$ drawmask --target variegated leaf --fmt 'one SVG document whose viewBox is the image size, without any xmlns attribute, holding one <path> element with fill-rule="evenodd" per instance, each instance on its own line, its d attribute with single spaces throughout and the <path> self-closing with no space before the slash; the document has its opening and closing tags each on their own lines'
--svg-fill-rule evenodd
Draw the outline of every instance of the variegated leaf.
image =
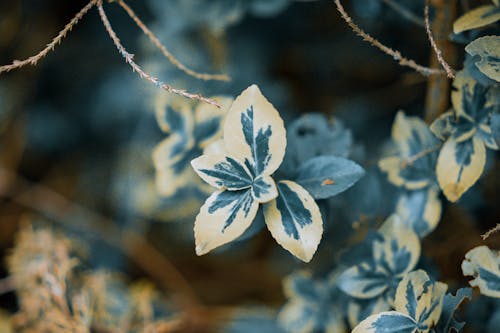
<svg viewBox="0 0 500 333">
<path fill-rule="evenodd" d="M 458 142 L 451 138 L 447 140 L 441 149 L 438 159 L 437 168 L 436 172 L 439 185 L 450 202 L 455 202 L 478 180 L 482 173 L 485 165 L 486 155 L 484 143 L 475 136 L 471 139 L 463 142 Z"/>
<path fill-rule="evenodd" d="M 246 166 L 241 162 L 231 157 L 223 155 L 203 155 L 191 161 L 192 167 L 201 178 L 210 185 L 219 189 L 227 189 L 232 191 L 245 189 L 251 187 L 253 182 L 252 176 Z"/>
<path fill-rule="evenodd" d="M 155 106 L 155 113 L 158 124 L 162 131 L 169 133 L 175 132 L 180 133 L 192 132 L 192 128 L 194 127 L 194 119 L 192 110 L 193 104 L 192 102 L 176 96 L 167 95 L 162 93 L 156 95 Z"/>
<path fill-rule="evenodd" d="M 500 19 L 500 7 L 493 5 L 484 5 L 473 9 L 469 11 L 455 21 L 453 26 L 453 30 L 455 34 L 461 33 L 461 32 L 473 29 L 482 27 L 495 22 Z"/>
<path fill-rule="evenodd" d="M 465 49 L 467 53 L 473 56 L 476 56 L 480 59 L 475 64 L 478 69 L 484 74 L 495 81 L 500 82 L 500 36 L 484 36 L 477 39 L 467 45 Z M 500 19 L 500 7 L 498 13 Z"/>
<path fill-rule="evenodd" d="M 384 223 L 378 231 L 383 235 L 383 241 L 375 240 L 373 244 L 373 257 L 377 266 L 383 268 L 392 275 L 401 277 L 404 274 L 412 270 L 416 265 L 420 257 L 421 247 L 419 238 L 413 229 L 407 225 L 396 215 L 391 215 Z"/>
<path fill-rule="evenodd" d="M 402 112 L 398 112 L 392 128 L 392 138 L 398 149 L 398 156 L 388 157 L 379 161 L 379 167 L 388 174 L 389 181 L 397 186 L 403 186 L 408 189 L 412 190 L 424 188 L 434 179 L 434 166 L 436 154 L 433 150 L 437 150 L 438 141 L 434 136 L 427 125 L 420 119 L 416 117 L 408 117 Z"/>
<path fill-rule="evenodd" d="M 471 250 L 465 255 L 465 259 L 462 263 L 462 270 L 464 275 L 475 277 L 469 283 L 471 286 L 479 288 L 481 293 L 487 296 L 500 298 L 500 253 L 497 251 L 491 250 L 486 246 L 480 246 Z"/>
<path fill-rule="evenodd" d="M 497 147 L 500 147 L 500 113 L 496 113 L 491 116 L 491 124 L 492 136 L 494 140 Z"/>
<path fill-rule="evenodd" d="M 443 141 L 447 140 L 453 133 L 455 124 L 454 125 L 455 120 L 455 116 L 452 110 L 444 113 L 434 120 L 432 124 L 430 125 L 430 129 L 434 135 Z"/>
<path fill-rule="evenodd" d="M 270 175 L 279 167 L 284 158 L 286 143 L 286 134 L 284 124 L 278 112 L 268 100 L 264 97 L 259 89 L 256 85 L 252 85 L 244 91 L 236 98 L 231 107 L 226 118 L 224 126 L 224 138 L 226 149 L 228 154 L 245 162 L 245 163 L 255 177 L 262 174 Z"/>
<path fill-rule="evenodd" d="M 256 215 L 259 204 L 253 197 L 250 189 L 236 191 L 216 191 L 205 202 L 196 218 L 194 229 L 196 245 L 196 254 L 201 255 L 205 254 L 213 249 L 222 245 L 230 242 L 242 235 L 245 230 L 249 227 Z"/>
<path fill-rule="evenodd" d="M 298 169 L 297 173 L 296 182 L 306 189 L 315 199 L 323 199 L 331 197 L 340 193 L 346 190 L 356 183 L 365 173 L 363 168 L 353 161 L 344 158 L 333 156 L 320 156 L 311 159 L 302 164 Z"/>
<path fill-rule="evenodd" d="M 432 187 L 416 191 L 408 191 L 404 193 L 399 197 L 396 208 L 396 214 L 400 217 L 402 221 L 414 230 L 420 238 L 424 237 L 435 229 L 440 219 L 442 208 L 441 202 L 439 199 L 439 193 Z"/>
<path fill-rule="evenodd" d="M 455 295 L 450 293 L 446 294 L 443 300 L 443 306 L 441 316 L 437 325 L 436 330 L 437 333 L 460 333 L 466 322 L 461 322 L 456 319 L 455 314 L 462 303 L 467 299 L 470 301 L 472 298 L 472 288 L 461 288 L 457 290 Z"/>
<path fill-rule="evenodd" d="M 411 317 L 395 311 L 389 311 L 373 315 L 365 319 L 359 325 L 355 327 L 352 333 L 414 333 L 418 332 L 418 327 L 416 322 Z"/>
<path fill-rule="evenodd" d="M 396 292 L 395 303 L 395 310 L 414 319 L 417 324 L 419 329 L 428 332 L 438 321 L 442 312 L 443 299 L 447 289 L 447 285 L 443 283 L 431 281 L 426 272 L 422 270 L 417 270 L 406 275 L 404 279 L 399 284 Z"/>
<path fill-rule="evenodd" d="M 277 184 L 279 196 L 276 199 L 264 205 L 264 213 L 266 225 L 277 242 L 287 250 L 300 259 L 306 262 L 310 261 L 316 250 L 322 237 L 323 229 L 323 224 L 321 214 L 319 208 L 314 200 L 308 192 L 302 187 L 296 183 L 291 181 L 281 181 Z"/>
<path fill-rule="evenodd" d="M 378 296 L 385 292 L 389 286 L 388 283 L 388 275 L 384 270 L 380 269 L 372 263 L 362 263 L 348 269 L 341 274 L 338 280 L 338 287 L 347 294 L 353 297 L 361 299 L 370 299 Z"/>
</svg>

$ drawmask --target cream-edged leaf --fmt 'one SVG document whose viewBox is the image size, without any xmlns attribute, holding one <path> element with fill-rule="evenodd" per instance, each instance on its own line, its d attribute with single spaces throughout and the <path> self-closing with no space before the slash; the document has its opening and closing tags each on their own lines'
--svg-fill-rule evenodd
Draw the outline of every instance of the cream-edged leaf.
<svg viewBox="0 0 500 333">
<path fill-rule="evenodd" d="M 347 307 L 347 321 L 351 327 L 355 327 L 361 322 L 368 317 L 379 313 L 388 311 L 392 309 L 392 307 L 387 300 L 386 297 L 377 297 L 372 299 L 366 300 L 353 299 L 348 302 Z"/>
<path fill-rule="evenodd" d="M 456 202 L 479 178 L 483 171 L 486 159 L 486 155 L 484 143 L 475 136 L 471 139 L 463 142 L 458 142 L 451 138 L 447 140 L 441 149 L 438 159 L 437 168 L 437 177 L 439 185 L 450 202 Z"/>
<path fill-rule="evenodd" d="M 252 193 L 255 199 L 260 203 L 265 203 L 270 201 L 274 199 L 278 196 L 278 192 L 275 181 L 269 176 L 263 175 L 258 177 L 253 181 L 252 188 Z"/>
<path fill-rule="evenodd" d="M 225 120 L 224 127 L 224 140 L 228 154 L 244 161 L 255 176 L 262 174 L 270 175 L 279 167 L 283 160 L 286 146 L 286 133 L 283 121 L 278 112 L 268 100 L 264 97 L 259 89 L 256 85 L 252 85 L 241 93 L 235 100 L 232 105 Z"/>
<path fill-rule="evenodd" d="M 219 189 L 240 190 L 251 187 L 253 182 L 251 173 L 243 163 L 231 157 L 222 155 L 203 155 L 191 161 L 191 164 L 196 173 L 206 182 L 212 186 Z"/>
<path fill-rule="evenodd" d="M 196 218 L 194 229 L 196 246 L 196 254 L 201 255 L 206 254 L 215 248 L 230 242 L 242 235 L 245 230 L 249 227 L 256 216 L 259 204 L 253 197 L 250 189 L 236 191 L 216 191 L 205 202 Z"/>
<path fill-rule="evenodd" d="M 323 231 L 323 222 L 319 208 L 310 194 L 302 187 L 296 183 L 291 181 L 281 181 L 277 184 L 278 192 L 278 197 L 274 200 L 269 202 L 264 205 L 264 215 L 266 224 L 272 235 L 279 244 L 294 255 L 303 261 L 308 262 L 312 259 L 321 239 Z"/>
<path fill-rule="evenodd" d="M 481 27 L 495 22 L 500 19 L 500 7 L 492 5 L 484 5 L 473 9 L 469 11 L 460 17 L 454 22 L 453 26 L 453 30 L 455 34 L 461 33 L 461 32 Z"/>
<path fill-rule="evenodd" d="M 194 135 L 197 139 L 198 143 L 201 148 L 204 148 L 215 141 L 222 138 L 222 134 L 223 126 L 222 127 L 223 120 L 227 113 L 234 99 L 223 96 L 211 97 L 220 104 L 221 108 L 205 103 L 199 103 L 194 111 L 194 118 L 195 122 Z"/>
<path fill-rule="evenodd" d="M 417 323 L 410 317 L 399 312 L 393 311 L 388 311 L 373 315 L 367 318 L 360 323 L 353 329 L 352 333 L 416 333 L 418 329 Z"/>
<path fill-rule="evenodd" d="M 448 286 L 444 283 L 432 281 L 424 270 L 417 270 L 406 275 L 404 279 L 399 284 L 396 292 L 395 303 L 395 310 L 412 318 L 417 322 L 419 328 L 427 327 L 427 330 L 434 326 L 438 321 L 441 315 L 443 300 Z"/>
<path fill-rule="evenodd" d="M 194 120 L 192 108 L 193 108 L 193 102 L 176 96 L 167 95 L 163 93 L 156 94 L 155 105 L 155 113 L 158 124 L 162 131 L 167 133 L 178 132 L 191 132 L 194 125 Z"/>
<path fill-rule="evenodd" d="M 452 111 L 447 111 L 434 120 L 430 126 L 430 129 L 435 136 L 441 140 L 444 141 L 453 134 L 454 127 L 454 120 L 455 116 Z"/>
<path fill-rule="evenodd" d="M 424 237 L 436 228 L 441 216 L 442 207 L 438 192 L 432 186 L 426 189 L 415 191 L 408 191 L 404 193 L 399 197 L 396 208 L 396 213 L 402 220 L 406 224 L 415 230 L 419 237 Z"/>
<path fill-rule="evenodd" d="M 476 39 L 467 45 L 465 49 L 467 53 L 473 56 L 476 56 L 480 59 L 474 65 L 484 74 L 495 81 L 500 82 L 500 36 L 485 36 Z M 500 16 L 500 9 L 499 11 L 498 10 Z"/>
<path fill-rule="evenodd" d="M 487 246 L 480 246 L 471 250 L 465 255 L 465 259 L 462 263 L 462 270 L 464 275 L 474 277 L 474 279 L 469 281 L 469 284 L 473 287 L 478 287 L 481 293 L 487 296 L 500 298 L 500 252 L 489 249 Z"/>
</svg>

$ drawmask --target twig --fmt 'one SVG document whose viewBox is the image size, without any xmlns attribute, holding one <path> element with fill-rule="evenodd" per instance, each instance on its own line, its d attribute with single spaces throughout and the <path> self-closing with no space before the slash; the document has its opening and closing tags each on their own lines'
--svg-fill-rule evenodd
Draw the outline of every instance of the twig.
<svg viewBox="0 0 500 333">
<path fill-rule="evenodd" d="M 438 145 L 424 149 L 421 151 L 413 155 L 408 157 L 404 162 L 403 168 L 405 168 L 414 164 L 417 160 L 435 152 L 441 148 L 443 144 L 438 144 Z"/>
<path fill-rule="evenodd" d="M 15 290 L 14 284 L 11 277 L 6 277 L 2 279 L 0 279 L 0 295 L 2 295 L 10 292 Z"/>
<path fill-rule="evenodd" d="M 88 11 L 97 4 L 98 0 L 92 0 L 84 7 L 83 7 L 59 33 L 44 49 L 35 55 L 28 58 L 24 60 L 15 60 L 9 65 L 0 66 L 0 74 L 3 72 L 9 72 L 9 71 L 23 67 L 27 65 L 35 65 L 44 57 L 58 45 L 66 36 Z"/>
<path fill-rule="evenodd" d="M 187 74 L 199 79 L 204 80 L 211 80 L 228 81 L 231 79 L 225 74 L 216 74 L 200 73 L 193 70 L 189 68 L 183 64 L 170 53 L 167 49 L 159 40 L 126 3 L 122 0 L 115 0 L 127 13 L 135 22 L 137 25 L 151 41 L 163 54 L 171 63 L 179 69 L 183 71 Z"/>
<path fill-rule="evenodd" d="M 497 223 L 497 225 L 482 235 L 481 236 L 483 240 L 485 240 L 491 236 L 493 234 L 500 231 L 500 223 Z"/>
<path fill-rule="evenodd" d="M 187 98 L 201 101 L 215 106 L 219 108 L 222 107 L 215 100 L 205 97 L 199 94 L 194 94 L 184 90 L 175 88 L 146 73 L 141 67 L 134 62 L 133 58 L 133 54 L 131 54 L 124 48 L 116 34 L 112 28 L 102 4 L 102 0 L 97 0 L 97 5 L 101 19 L 108 33 L 117 49 L 125 60 L 140 77 L 152 83 L 158 87 L 168 92 L 176 94 Z"/>
<path fill-rule="evenodd" d="M 385 3 L 395 11 L 399 13 L 411 22 L 419 26 L 424 27 L 425 25 L 423 20 L 412 12 L 397 2 L 393 0 L 383 0 L 384 2 Z"/>
<path fill-rule="evenodd" d="M 433 37 L 430 25 L 429 18 L 429 0 L 425 0 L 424 16 L 425 22 L 425 26 L 428 38 L 432 47 L 436 54 L 437 58 L 439 62 L 447 73 L 448 78 L 453 79 L 455 78 L 454 71 L 444 59 L 441 51 L 438 47 Z"/>
<path fill-rule="evenodd" d="M 403 57 L 401 53 L 386 46 L 376 39 L 364 31 L 352 21 L 352 19 L 347 13 L 342 5 L 341 6 L 340 0 L 333 0 L 338 10 L 345 22 L 349 25 L 352 30 L 366 41 L 383 52 L 391 56 L 394 60 L 398 61 L 399 65 L 409 67 L 420 73 L 425 76 L 433 75 L 438 74 L 440 75 L 444 73 L 442 70 L 435 68 L 430 68 L 417 64 L 414 60 Z"/>
<path fill-rule="evenodd" d="M 10 179 L 9 187 L 16 188 L 18 192 L 25 190 L 22 194 L 11 193 L 7 188 L 3 188 L 0 196 L 7 197 L 17 204 L 35 211 L 59 222 L 68 223 L 68 216 L 84 216 L 93 230 L 107 243 L 125 252 L 135 264 L 146 272 L 156 281 L 161 284 L 163 290 L 167 290 L 171 292 L 178 292 L 185 297 L 186 306 L 197 308 L 201 305 L 196 294 L 187 281 L 171 262 L 156 249 L 142 236 L 131 230 L 120 228 L 114 225 L 113 221 L 92 211 L 85 207 L 69 200 L 51 189 L 41 185 L 33 185 L 12 172 L 0 167 L 0 179 Z M 82 225 L 70 224 L 81 229 Z M 142 251 L 140 255 L 137 251 L 138 249 Z"/>
</svg>

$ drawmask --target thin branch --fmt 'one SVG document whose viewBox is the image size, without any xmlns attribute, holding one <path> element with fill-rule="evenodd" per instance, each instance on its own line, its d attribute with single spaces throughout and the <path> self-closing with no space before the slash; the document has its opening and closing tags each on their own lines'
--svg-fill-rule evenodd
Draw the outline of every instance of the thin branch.
<svg viewBox="0 0 500 333">
<path fill-rule="evenodd" d="M 133 61 L 133 54 L 130 54 L 123 46 L 120 40 L 112 28 L 102 4 L 102 0 L 97 0 L 97 5 L 102 22 L 117 49 L 125 60 L 140 77 L 152 83 L 158 87 L 168 92 L 176 94 L 187 98 L 201 101 L 215 106 L 219 108 L 222 107 L 215 100 L 205 97 L 199 94 L 194 94 L 184 90 L 175 88 L 163 82 L 147 73 L 137 64 Z"/>
<path fill-rule="evenodd" d="M 418 16 L 414 14 L 414 13 L 403 6 L 396 1 L 392 0 L 383 0 L 384 3 L 395 11 L 402 15 L 404 17 L 411 22 L 419 26 L 424 27 L 425 25 L 424 20 L 422 19 Z"/>
<path fill-rule="evenodd" d="M 439 150 L 442 146 L 442 144 L 439 144 L 432 147 L 427 148 L 413 155 L 408 157 L 407 159 L 403 161 L 403 168 L 405 168 L 412 165 L 417 161 L 422 158 Z"/>
<path fill-rule="evenodd" d="M 15 60 L 9 65 L 0 66 L 0 74 L 3 72 L 9 72 L 9 71 L 23 67 L 27 65 L 35 65 L 44 57 L 58 45 L 81 19 L 89 10 L 97 4 L 98 0 L 92 0 L 84 7 L 83 7 L 59 33 L 44 49 L 37 54 L 28 58 L 24 60 Z"/>
<path fill-rule="evenodd" d="M 228 81 L 231 79 L 225 74 L 216 74 L 200 73 L 193 70 L 189 68 L 182 63 L 170 53 L 167 49 L 160 41 L 151 31 L 140 19 L 128 5 L 122 0 L 115 0 L 127 13 L 135 22 L 137 25 L 151 41 L 162 53 L 173 65 L 187 74 L 196 78 L 203 80 L 211 80 Z"/>
<path fill-rule="evenodd" d="M 482 235 L 481 236 L 483 240 L 485 240 L 491 236 L 491 235 L 500 231 L 500 223 L 497 223 L 497 225 Z"/>
<path fill-rule="evenodd" d="M 402 66 L 409 67 L 420 73 L 425 76 L 440 74 L 438 75 L 445 73 L 441 70 L 436 68 L 430 68 L 417 64 L 414 60 L 403 57 L 401 53 L 386 46 L 376 39 L 364 31 L 351 20 L 353 19 L 349 16 L 340 2 L 340 0 L 333 0 L 339 12 L 344 20 L 355 33 L 360 36 L 364 40 L 368 42 L 373 46 L 392 57 Z"/>
<path fill-rule="evenodd" d="M 428 38 L 432 47 L 436 54 L 437 58 L 439 62 L 446 72 L 448 77 L 448 78 L 453 79 L 455 78 L 454 71 L 444 59 L 441 51 L 438 47 L 433 37 L 430 25 L 429 18 L 429 0 L 425 0 L 424 16 L 425 22 L 425 26 Z"/>
</svg>

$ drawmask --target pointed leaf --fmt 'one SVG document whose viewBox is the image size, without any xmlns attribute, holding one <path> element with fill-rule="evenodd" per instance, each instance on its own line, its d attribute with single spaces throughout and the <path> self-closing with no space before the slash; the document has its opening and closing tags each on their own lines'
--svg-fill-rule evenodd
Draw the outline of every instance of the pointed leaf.
<svg viewBox="0 0 500 333">
<path fill-rule="evenodd" d="M 447 289 L 447 285 L 443 283 L 431 281 L 426 272 L 422 270 L 418 270 L 408 274 L 399 284 L 396 292 L 395 303 L 395 310 L 412 318 L 418 323 L 419 327 L 429 329 L 437 323 L 440 317 L 442 309 L 443 299 Z"/>
<path fill-rule="evenodd" d="M 279 194 L 277 198 L 264 206 L 264 213 L 266 224 L 272 235 L 278 243 L 297 257 L 305 262 L 309 262 L 314 254 L 322 237 L 323 229 L 323 224 L 320 211 L 315 201 L 307 191 L 295 182 L 289 181 L 282 181 L 277 184 Z"/>
<path fill-rule="evenodd" d="M 311 159 L 302 164 L 299 168 L 297 172 L 296 182 L 306 189 L 315 199 L 324 199 L 338 194 L 346 190 L 356 183 L 364 174 L 364 169 L 354 162 L 340 157 L 332 156 L 320 156 Z"/>
<path fill-rule="evenodd" d="M 500 82 L 500 36 L 483 36 L 485 37 L 478 38 L 470 43 L 465 48 L 466 52 L 473 56 L 476 56 L 480 59 L 475 64 L 478 69 L 484 74 L 495 81 Z M 500 19 L 500 10 L 498 10 L 499 17 Z"/>
<path fill-rule="evenodd" d="M 286 134 L 284 124 L 278 112 L 273 106 L 262 94 L 256 85 L 252 85 L 240 94 L 233 103 L 225 121 L 224 128 L 224 140 L 228 154 L 246 163 L 252 173 L 256 176 L 263 174 L 270 175 L 279 167 L 284 157 L 286 144 Z"/>
<path fill-rule="evenodd" d="M 357 326 L 353 329 L 352 333 L 416 333 L 418 328 L 417 323 L 410 317 L 401 313 L 394 311 L 389 311 L 373 315 L 369 317 L 364 320 Z"/>
<path fill-rule="evenodd" d="M 457 290 L 455 295 L 449 293 L 445 295 L 443 302 L 443 310 L 436 329 L 436 333 L 459 333 L 462 329 L 466 322 L 460 322 L 456 319 L 455 314 L 462 303 L 467 299 L 470 301 L 472 298 L 472 288 L 461 288 Z"/>
<path fill-rule="evenodd" d="M 441 149 L 438 159 L 437 168 L 437 176 L 439 185 L 450 202 L 455 202 L 478 180 L 482 173 L 485 165 L 486 155 L 484 143 L 480 139 L 473 137 L 472 139 L 462 142 L 458 142 L 451 138 L 447 140 Z"/>
<path fill-rule="evenodd" d="M 457 19 L 454 23 L 453 28 L 453 32 L 456 34 L 469 30 L 481 27 L 495 22 L 500 19 L 500 8 L 496 6 L 492 5 L 484 5 L 473 9 L 469 11 Z"/>
<path fill-rule="evenodd" d="M 408 191 L 404 193 L 399 197 L 396 208 L 396 213 L 402 220 L 405 224 L 413 228 L 420 238 L 424 237 L 435 229 L 440 219 L 442 208 L 441 202 L 439 199 L 439 193 L 432 186 L 426 189 L 414 191 Z"/>
<path fill-rule="evenodd" d="M 232 241 L 239 237 L 250 225 L 255 217 L 258 209 L 258 202 L 254 200 L 249 189 L 238 191 L 216 191 L 205 202 L 196 218 L 194 229 L 196 245 L 196 254 L 201 255 L 206 254 L 215 248 Z"/>
<path fill-rule="evenodd" d="M 386 297 L 381 296 L 370 299 L 365 300 L 353 299 L 348 303 L 347 308 L 347 318 L 350 326 L 353 327 L 357 326 L 362 321 L 370 316 L 391 310 L 392 306 L 388 303 Z"/>
<path fill-rule="evenodd" d="M 455 114 L 451 111 L 449 111 L 444 113 L 434 120 L 432 124 L 430 125 L 430 129 L 435 136 L 443 141 L 447 140 L 453 133 L 454 129 Z"/>
<path fill-rule="evenodd" d="M 486 246 L 480 246 L 471 250 L 465 255 L 465 259 L 462 263 L 462 271 L 465 276 L 472 276 L 475 278 L 468 282 L 471 286 L 479 288 L 482 294 L 492 297 L 500 298 L 500 252 L 491 250 Z"/>
<path fill-rule="evenodd" d="M 191 164 L 197 174 L 210 185 L 219 189 L 238 190 L 248 188 L 252 186 L 253 180 L 249 170 L 239 161 L 230 157 L 222 155 L 203 155 L 191 161 Z"/>
<path fill-rule="evenodd" d="M 276 185 L 273 179 L 269 176 L 258 176 L 253 182 L 252 189 L 252 193 L 255 199 L 260 203 L 265 203 L 270 201 L 277 197 L 278 193 Z"/>
</svg>

